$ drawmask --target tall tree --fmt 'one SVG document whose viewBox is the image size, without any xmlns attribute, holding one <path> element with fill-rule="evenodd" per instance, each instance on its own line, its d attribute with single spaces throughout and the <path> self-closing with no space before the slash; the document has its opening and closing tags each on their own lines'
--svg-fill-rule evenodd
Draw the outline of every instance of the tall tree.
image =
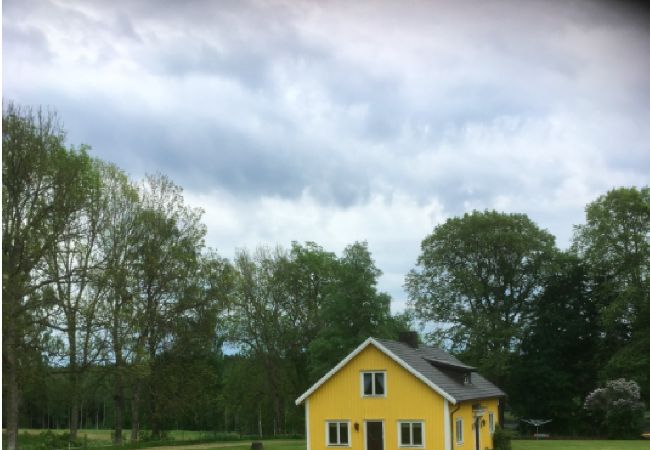
<svg viewBox="0 0 650 450">
<path fill-rule="evenodd" d="M 603 354 L 609 361 L 603 372 L 604 377 L 612 378 L 624 376 L 632 378 L 639 382 L 645 396 L 650 390 L 650 357 L 648 353 L 650 342 L 650 187 L 639 189 L 633 187 L 613 189 L 586 206 L 586 224 L 576 227 L 573 248 L 576 253 L 584 259 L 589 268 L 593 286 L 593 296 L 599 308 L 605 333 L 605 343 Z"/>
<path fill-rule="evenodd" d="M 320 246 L 313 242 L 308 242 L 303 245 L 293 241 L 289 255 L 281 269 L 281 273 L 286 287 L 288 297 L 286 312 L 289 326 L 286 332 L 290 335 L 287 341 L 289 346 L 287 350 L 287 357 L 291 362 L 291 374 L 295 391 L 291 395 L 297 396 L 311 385 L 309 365 L 309 347 L 324 325 L 323 308 L 333 287 L 337 280 L 339 261 L 334 253 L 326 251 Z"/>
<path fill-rule="evenodd" d="M 397 337 L 398 330 L 406 325 L 390 315 L 390 295 L 377 291 L 377 281 L 382 272 L 375 264 L 366 242 L 357 242 L 346 247 L 335 268 L 335 279 L 328 288 L 322 308 L 322 326 L 309 348 L 312 379 L 321 376 L 343 358 L 356 346 L 369 337 Z"/>
<path fill-rule="evenodd" d="M 105 338 L 108 348 L 106 360 L 112 363 L 114 427 L 113 437 L 115 444 L 122 444 L 123 423 L 126 411 L 126 391 L 129 375 L 128 358 L 133 341 L 135 324 L 134 319 L 133 268 L 137 255 L 133 245 L 137 235 L 136 223 L 139 209 L 139 196 L 136 188 L 128 179 L 126 175 L 115 166 L 107 165 L 104 169 L 102 186 L 106 200 L 105 221 L 100 235 L 98 251 L 103 262 L 103 272 L 93 280 L 106 297 L 100 303 L 100 315 L 103 319 L 102 327 L 105 331 Z"/>
<path fill-rule="evenodd" d="M 38 345 L 43 307 L 42 298 L 37 292 L 52 281 L 43 271 L 44 258 L 60 241 L 70 217 L 83 206 L 85 177 L 89 173 L 90 161 L 83 148 L 78 151 L 66 149 L 63 132 L 59 126 L 55 114 L 38 110 L 22 109 L 10 104 L 3 110 L 3 181 L 2 199 L 3 255 L 3 378 L 7 391 L 7 450 L 15 450 L 17 443 L 21 370 L 23 366 L 23 357 L 33 345 Z"/>
<path fill-rule="evenodd" d="M 278 248 L 273 251 L 266 248 L 258 248 L 254 256 L 243 250 L 238 252 L 233 263 L 237 275 L 230 310 L 230 339 L 239 344 L 246 355 L 261 363 L 265 374 L 264 380 L 272 408 L 274 435 L 282 431 L 283 399 L 287 391 L 287 382 L 285 359 L 291 333 L 290 321 L 286 311 L 289 298 L 281 268 L 286 265 L 288 256 L 284 249 Z M 262 403 L 265 399 L 260 398 L 258 407 L 261 411 Z"/>
<path fill-rule="evenodd" d="M 449 219 L 423 240 L 416 268 L 410 271 L 406 278 L 406 286 L 410 303 L 418 319 L 443 324 L 435 336 L 450 343 L 453 350 L 462 352 L 469 362 L 479 366 L 484 373 L 501 385 L 506 379 L 511 352 L 520 341 L 524 327 L 529 319 L 532 305 L 543 291 L 545 276 L 556 252 L 553 236 L 533 223 L 526 215 L 474 211 L 463 216 Z"/>
<path fill-rule="evenodd" d="M 169 347 L 156 355 L 151 372 L 150 385 L 155 386 L 149 407 L 153 414 L 158 414 L 151 420 L 163 427 L 173 425 L 175 419 L 192 417 L 193 426 L 211 416 L 216 418 L 217 400 L 218 392 L 220 388 L 223 356 L 221 348 L 225 337 L 225 330 L 223 325 L 224 311 L 229 303 L 233 282 L 233 270 L 229 262 L 211 250 L 201 255 L 197 271 L 189 275 L 187 292 L 179 300 L 179 307 L 183 312 L 172 317 L 170 328 L 173 333 L 173 341 Z"/>
<path fill-rule="evenodd" d="M 508 392 L 514 413 L 519 417 L 536 418 L 552 418 L 553 422 L 547 426 L 560 434 L 576 433 L 581 427 L 583 400 L 596 383 L 599 360 L 597 356 L 600 332 L 597 308 L 590 295 L 587 272 L 583 263 L 572 254 L 560 253 L 557 258 L 554 272 L 548 274 L 542 296 L 534 303 L 530 326 L 525 329 L 520 349 L 512 363 Z"/>
<path fill-rule="evenodd" d="M 150 368 L 157 355 L 170 345 L 173 334 L 174 318 L 184 313 L 186 305 L 182 300 L 191 286 L 187 281 L 192 279 L 192 274 L 198 270 L 199 258 L 204 245 L 205 226 L 200 222 L 202 211 L 185 205 L 181 188 L 163 175 L 146 177 L 141 189 L 141 209 L 136 219 L 137 231 L 133 245 L 136 256 L 132 268 L 134 305 L 136 318 L 136 338 L 132 361 L 136 376 L 132 389 L 132 424 L 131 441 L 137 441 L 139 432 L 142 391 L 148 378 L 148 393 L 149 401 L 157 395 L 156 377 L 151 377 Z M 155 438 L 160 435 L 159 412 L 152 411 L 150 429 Z"/>
<path fill-rule="evenodd" d="M 80 380 L 82 374 L 97 358 L 102 350 L 98 337 L 99 327 L 96 319 L 99 301 L 103 298 L 103 284 L 92 278 L 99 276 L 103 269 L 100 252 L 98 251 L 99 235 L 103 229 L 104 213 L 106 204 L 101 180 L 102 170 L 102 163 L 94 160 L 91 174 L 89 172 L 83 187 L 85 200 L 81 208 L 70 216 L 62 234 L 61 241 L 50 249 L 46 256 L 48 276 L 54 280 L 51 292 L 56 309 L 48 326 L 65 333 L 67 340 L 67 347 L 64 359 L 68 361 L 70 414 L 69 428 L 71 441 L 76 441 L 79 418 Z"/>
</svg>

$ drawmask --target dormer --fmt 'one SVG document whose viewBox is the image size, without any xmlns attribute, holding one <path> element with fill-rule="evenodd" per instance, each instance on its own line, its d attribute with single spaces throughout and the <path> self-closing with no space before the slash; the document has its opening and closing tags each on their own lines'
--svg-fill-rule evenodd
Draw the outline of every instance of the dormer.
<svg viewBox="0 0 650 450">
<path fill-rule="evenodd" d="M 472 372 L 477 372 L 475 367 L 466 365 L 461 363 L 444 360 L 424 357 L 423 359 L 452 378 L 460 384 L 467 385 L 472 385 Z"/>
</svg>

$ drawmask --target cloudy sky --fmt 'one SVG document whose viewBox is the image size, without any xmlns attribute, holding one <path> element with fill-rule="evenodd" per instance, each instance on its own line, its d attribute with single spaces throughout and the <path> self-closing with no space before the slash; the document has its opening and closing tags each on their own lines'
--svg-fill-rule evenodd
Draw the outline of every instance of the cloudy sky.
<svg viewBox="0 0 650 450">
<path fill-rule="evenodd" d="M 3 0 L 3 98 L 21 104 L 55 107 L 62 118 L 71 144 L 90 143 L 94 155 L 117 164 L 136 179 L 145 173 L 164 172 L 185 188 L 187 202 L 205 209 L 209 244 L 230 258 L 237 248 L 312 240 L 337 253 L 355 240 L 367 240 L 379 267 L 384 271 L 379 287 L 393 295 L 393 311 L 403 310 L 406 300 L 402 285 L 405 273 L 414 266 L 421 240 L 446 218 L 477 208 L 524 213 L 556 236 L 559 248 L 568 246 L 574 224 L 583 222 L 585 205 L 614 186 L 647 185 L 650 181 L 650 22 L 647 12 L 624 2 L 564 1 L 199 1 L 141 1 Z"/>
</svg>

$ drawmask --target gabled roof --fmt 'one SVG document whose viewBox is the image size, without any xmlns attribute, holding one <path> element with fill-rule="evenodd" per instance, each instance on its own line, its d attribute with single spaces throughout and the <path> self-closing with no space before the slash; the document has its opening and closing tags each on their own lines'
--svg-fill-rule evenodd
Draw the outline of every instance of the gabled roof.
<svg viewBox="0 0 650 450">
<path fill-rule="evenodd" d="M 505 396 L 504 392 L 477 373 L 472 373 L 472 383 L 465 384 L 452 374 L 445 370 L 445 367 L 471 371 L 476 369 L 464 364 L 454 357 L 441 349 L 432 347 L 425 347 L 413 348 L 401 342 L 371 338 L 366 340 L 320 379 L 309 389 L 296 400 L 296 405 L 299 405 L 357 355 L 367 347 L 373 345 L 421 381 L 453 404 L 460 401 Z"/>
<path fill-rule="evenodd" d="M 421 346 L 417 348 L 413 348 L 403 343 L 385 340 L 377 340 L 382 344 L 429 380 L 454 398 L 455 402 L 505 396 L 503 391 L 476 372 L 471 370 L 473 367 L 464 364 L 456 358 L 440 348 Z M 432 359 L 458 367 L 465 367 L 467 371 L 472 371 L 471 378 L 471 383 L 465 384 L 452 374 L 442 368 L 442 363 L 437 367 L 426 360 Z"/>
</svg>

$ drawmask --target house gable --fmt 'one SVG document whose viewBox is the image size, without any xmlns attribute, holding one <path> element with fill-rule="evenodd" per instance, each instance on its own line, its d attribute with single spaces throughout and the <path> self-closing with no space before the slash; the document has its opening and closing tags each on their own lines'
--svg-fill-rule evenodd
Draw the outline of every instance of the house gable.
<svg viewBox="0 0 650 450">
<path fill-rule="evenodd" d="M 349 364 L 358 355 L 370 346 L 375 348 L 380 351 L 383 355 L 416 378 L 452 404 L 456 404 L 456 399 L 437 385 L 428 379 L 397 355 L 381 343 L 373 338 L 368 338 L 337 365 L 320 379 L 309 389 L 296 400 L 296 405 L 299 405 L 309 397 Z M 367 370 L 373 369 L 368 366 Z M 359 382 L 359 390 L 360 388 L 360 380 Z M 390 384 L 389 380 L 386 384 Z"/>
<path fill-rule="evenodd" d="M 312 450 L 332 448 L 328 443 L 327 428 L 331 422 L 348 422 L 350 439 L 349 446 L 354 450 L 366 450 L 365 443 L 367 422 L 383 422 L 385 449 L 397 448 L 401 422 L 417 422 L 421 425 L 426 442 L 426 448 L 440 448 L 445 434 L 445 414 L 449 402 L 411 374 L 377 347 L 368 345 L 317 389 L 304 402 L 308 407 L 307 420 L 309 431 L 308 439 Z M 364 373 L 381 373 L 385 375 L 385 395 L 368 396 L 364 394 L 362 381 Z"/>
</svg>

